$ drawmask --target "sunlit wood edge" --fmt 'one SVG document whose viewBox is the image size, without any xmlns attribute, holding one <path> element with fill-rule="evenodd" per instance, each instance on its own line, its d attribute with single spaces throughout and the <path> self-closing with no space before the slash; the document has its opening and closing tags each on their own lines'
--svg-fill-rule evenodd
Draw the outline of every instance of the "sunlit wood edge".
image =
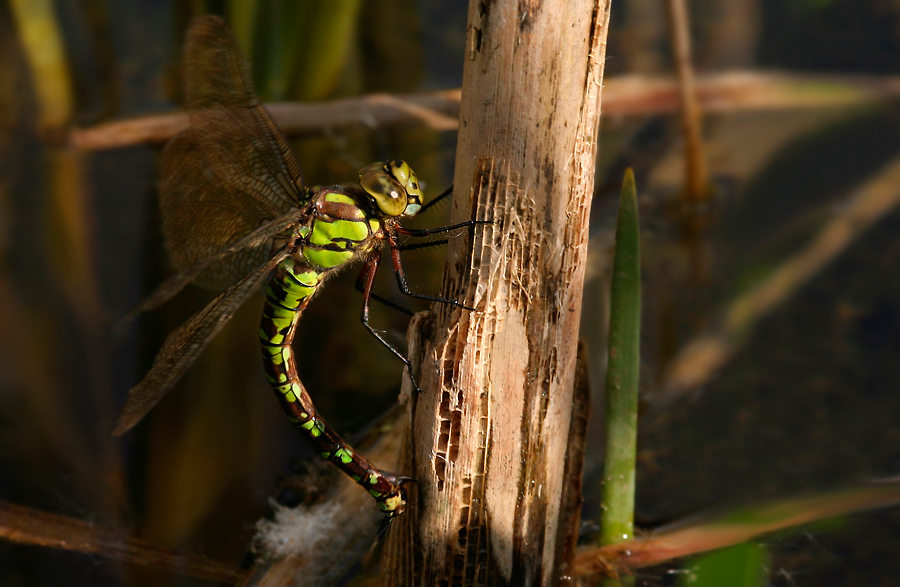
<svg viewBox="0 0 900 587">
<path fill-rule="evenodd" d="M 696 86 L 698 104 L 706 112 L 840 106 L 900 95 L 900 77 L 822 75 L 735 71 L 698 78 Z M 440 131 L 455 131 L 458 125 L 460 89 L 452 89 L 426 93 L 403 95 L 378 94 L 319 103 L 271 103 L 265 105 L 281 129 L 287 136 L 299 136 L 355 127 L 376 128 L 406 125 L 421 125 Z M 102 150 L 148 143 L 164 143 L 189 125 L 185 112 L 168 112 L 106 123 L 91 127 L 71 129 L 68 139 L 69 146 L 85 150 Z M 674 79 L 637 76 L 621 76 L 605 80 L 603 95 L 603 117 L 640 116 L 677 112 L 679 108 L 679 87 Z"/>
</svg>

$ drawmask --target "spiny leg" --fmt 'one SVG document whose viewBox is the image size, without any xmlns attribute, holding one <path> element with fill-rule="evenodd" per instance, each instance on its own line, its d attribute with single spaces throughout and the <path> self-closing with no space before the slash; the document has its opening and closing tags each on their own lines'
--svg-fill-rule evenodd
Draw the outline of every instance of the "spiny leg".
<svg viewBox="0 0 900 587">
<path fill-rule="evenodd" d="M 404 251 L 414 250 L 419 249 L 445 245 L 450 241 L 447 239 L 441 239 L 437 240 L 417 243 L 410 243 L 402 244 L 398 246 L 399 250 Z"/>
<path fill-rule="evenodd" d="M 372 299 L 381 303 L 386 306 L 412 317 L 415 313 L 407 307 L 395 301 L 385 297 L 372 291 L 370 295 Z M 398 246 L 401 251 L 413 250 L 445 245 L 449 242 L 446 238 L 439 240 L 420 243 L 405 244 Z M 365 289 L 365 280 L 368 268 L 364 266 L 356 279 L 355 287 L 358 292 L 363 293 Z"/>
<path fill-rule="evenodd" d="M 474 308 L 467 306 L 454 299 L 445 298 L 412 292 L 409 288 L 403 268 L 400 253 L 403 247 L 399 243 L 395 234 L 391 233 L 388 238 L 389 248 L 395 275 L 398 286 L 403 294 L 411 297 L 428 301 L 443 303 L 471 311 L 476 310 Z M 478 221 L 467 221 L 470 223 Z"/>
<path fill-rule="evenodd" d="M 453 193 L 453 185 L 451 184 L 447 189 L 438 196 L 429 202 L 422 206 L 418 213 L 421 214 L 425 212 L 430 208 L 439 202 L 443 200 Z"/>
<path fill-rule="evenodd" d="M 405 235 L 419 237 L 451 231 L 462 228 L 483 224 L 494 224 L 494 221 L 482 220 L 469 220 L 453 225 L 427 229 L 408 229 L 400 227 L 399 232 Z M 452 183 L 445 191 L 421 207 L 416 215 L 421 215 L 436 204 L 442 201 L 452 194 L 453 190 Z"/>
<path fill-rule="evenodd" d="M 406 307 L 394 301 L 380 295 L 373 291 L 369 293 L 371 298 L 393 309 L 401 312 L 411 317 L 414 315 L 413 311 Z M 356 290 L 361 293 L 365 293 L 365 282 L 368 270 L 368 266 L 364 264 L 363 268 L 357 278 L 355 286 Z"/>
<path fill-rule="evenodd" d="M 363 293 L 363 302 L 361 320 L 365 328 L 380 342 L 402 361 L 407 368 L 411 382 L 417 393 L 422 391 L 414 375 L 408 358 L 389 342 L 375 329 L 369 324 L 369 300 L 373 299 L 411 316 L 410 310 L 373 292 L 374 281 L 380 261 L 380 256 L 374 256 L 366 262 L 356 282 L 357 289 Z M 388 240 L 394 271 L 401 293 L 410 297 L 440 303 L 448 304 L 474 312 L 474 308 L 465 305 L 453 299 L 412 292 L 408 287 L 400 256 L 401 251 L 444 245 L 449 241 L 445 239 L 423 243 L 417 243 L 401 245 L 395 233 L 390 231 Z M 430 229 L 406 229 L 398 226 L 397 232 L 414 237 L 421 237 L 449 232 L 459 229 L 482 224 L 492 224 L 492 221 L 471 220 L 453 225 Z M 452 192 L 452 186 L 432 202 L 440 201 Z"/>
<path fill-rule="evenodd" d="M 366 262 L 360 275 L 360 278 L 363 283 L 363 301 L 361 315 L 361 320 L 364 326 L 372 335 L 395 355 L 400 359 L 407 368 L 410 380 L 417 394 L 422 393 L 412 369 L 409 359 L 401 352 L 384 338 L 379 331 L 373 328 L 369 322 L 369 301 L 373 296 L 372 290 L 380 259 L 380 255 L 375 255 Z"/>
<path fill-rule="evenodd" d="M 369 299 L 375 299 L 389 306 L 409 314 L 408 310 L 372 292 L 381 256 L 373 256 L 364 266 L 357 281 L 357 286 L 363 292 L 363 302 L 361 316 L 361 320 L 365 328 L 381 343 L 400 359 L 407 368 L 412 385 L 417 393 L 422 393 L 412 369 L 409 359 L 401 352 L 384 338 L 381 333 L 372 327 L 369 322 Z M 392 235 L 389 239 L 389 243 L 395 275 L 402 293 L 408 296 L 435 302 L 446 303 L 468 310 L 475 310 L 455 300 L 411 292 L 406 281 L 399 252 L 405 248 L 396 242 L 396 238 Z M 421 243 L 422 246 L 431 246 L 436 243 Z M 420 248 L 415 245 L 411 245 L 411 248 Z M 439 244 L 445 244 L 445 240 Z"/>
<path fill-rule="evenodd" d="M 398 232 L 405 235 L 415 237 L 422 237 L 449 232 L 460 229 L 479 225 L 494 224 L 494 221 L 484 220 L 468 220 L 457 224 L 433 228 L 417 229 L 410 229 L 401 227 L 397 229 Z"/>
</svg>

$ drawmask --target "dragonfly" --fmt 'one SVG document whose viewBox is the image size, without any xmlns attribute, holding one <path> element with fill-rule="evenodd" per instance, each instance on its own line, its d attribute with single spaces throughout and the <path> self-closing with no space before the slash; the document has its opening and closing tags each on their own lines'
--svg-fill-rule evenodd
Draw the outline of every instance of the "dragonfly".
<svg viewBox="0 0 900 587">
<path fill-rule="evenodd" d="M 361 319 L 365 328 L 409 367 L 409 360 L 369 324 L 369 299 L 388 301 L 371 292 L 383 250 L 388 249 L 399 288 L 405 295 L 472 310 L 457 301 L 409 291 L 399 252 L 417 246 L 401 244 L 401 235 L 416 237 L 447 233 L 478 224 L 477 220 L 434 229 L 406 229 L 399 221 L 427 209 L 417 176 L 406 162 L 398 160 L 368 164 L 359 171 L 359 185 L 309 188 L 286 141 L 258 99 L 247 66 L 225 21 L 208 15 L 191 21 L 184 52 L 185 98 L 191 124 L 165 147 L 160 160 L 160 201 L 163 230 L 176 273 L 157 288 L 130 316 L 159 306 L 191 282 L 222 293 L 168 336 L 144 379 L 130 391 L 113 433 L 120 436 L 140 421 L 176 383 L 235 312 L 268 279 L 259 335 L 266 377 L 289 420 L 303 432 L 321 455 L 364 487 L 388 519 L 403 512 L 407 500 L 404 485 L 414 479 L 379 469 L 343 440 L 318 413 L 299 375 L 292 344 L 300 317 L 315 292 L 332 274 L 356 261 L 363 265 L 358 284 L 363 293 Z"/>
</svg>

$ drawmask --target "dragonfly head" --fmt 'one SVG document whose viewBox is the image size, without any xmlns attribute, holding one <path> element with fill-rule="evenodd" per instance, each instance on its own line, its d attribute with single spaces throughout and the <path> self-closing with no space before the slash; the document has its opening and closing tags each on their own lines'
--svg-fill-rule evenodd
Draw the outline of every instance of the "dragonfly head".
<svg viewBox="0 0 900 587">
<path fill-rule="evenodd" d="M 374 201 L 380 211 L 389 216 L 413 216 L 419 211 L 422 205 L 423 196 L 416 175 L 406 162 L 401 160 L 393 160 L 389 162 L 372 163 L 359 170 L 360 184 L 364 190 Z"/>
</svg>

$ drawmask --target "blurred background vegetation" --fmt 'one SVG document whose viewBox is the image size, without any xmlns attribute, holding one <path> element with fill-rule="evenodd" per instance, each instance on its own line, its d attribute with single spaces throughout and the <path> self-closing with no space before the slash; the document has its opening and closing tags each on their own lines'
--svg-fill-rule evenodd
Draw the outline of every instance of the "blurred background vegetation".
<svg viewBox="0 0 900 587">
<path fill-rule="evenodd" d="M 637 526 L 654 527 L 699 511 L 900 474 L 900 245 L 895 183 L 885 182 L 900 150 L 900 110 L 887 85 L 900 71 L 900 4 L 891 0 L 699 0 L 690 3 L 694 66 L 703 80 L 734 70 L 784 73 L 787 82 L 828 75 L 784 93 L 760 82 L 720 101 L 703 119 L 704 155 L 712 189 L 698 201 L 684 197 L 684 147 L 677 113 L 648 99 L 606 103 L 623 75 L 637 84 L 673 73 L 665 8 L 659 0 L 613 0 L 588 276 L 582 317 L 594 388 L 602 386 L 612 224 L 624 167 L 634 167 L 640 197 L 643 237 L 642 413 L 638 443 Z M 316 101 L 381 92 L 400 94 L 459 87 L 464 60 L 467 4 L 432 0 L 96 2 L 10 0 L 0 8 L 0 500 L 124 529 L 146 540 L 238 565 L 270 497 L 296 502 L 310 489 L 283 481 L 297 459 L 315 458 L 278 409 L 262 375 L 256 336 L 260 303 L 248 303 L 174 391 L 133 431 L 120 440 L 109 435 L 127 390 L 143 376 L 165 336 L 213 295 L 195 288 L 122 331 L 115 323 L 169 273 L 156 206 L 158 144 L 89 152 L 66 145 L 66 129 L 173 110 L 179 102 L 179 51 L 191 15 L 221 13 L 231 22 L 264 100 Z M 361 328 L 353 270 L 330 282 L 302 319 L 298 347 L 304 380 L 328 420 L 351 437 L 395 403 L 402 367 Z M 884 510 L 768 540 L 765 564 L 772 585 L 890 585 L 900 573 L 900 512 Z M 309 184 L 351 182 L 362 163 L 396 157 L 410 161 L 432 196 L 450 185 L 456 133 L 417 126 L 377 126 L 367 129 L 322 129 L 291 142 Z M 96 585 L 121 583 L 128 570 L 102 558 L 0 543 L 0 583 L 11 585 Z M 416 291 L 439 292 L 443 252 L 431 250 L 407 256 L 407 273 Z M 824 261 L 815 246 L 829 247 L 828 230 L 874 189 L 876 213 L 866 222 L 853 222 Z M 586 495 L 599 495 L 602 433 L 593 414 L 586 468 Z M 376 323 L 402 342 L 407 318 L 376 306 Z M 638 574 L 638 585 L 672 585 L 676 564 Z M 761 288 L 780 274 L 792 283 L 758 304 Z M 779 95 L 765 108 L 743 100 L 754 91 Z M 173 575 L 136 573 L 149 585 L 179 581 Z M 446 207 L 417 223 L 442 225 Z M 597 505 L 587 502 L 585 518 L 597 519 Z"/>
</svg>

